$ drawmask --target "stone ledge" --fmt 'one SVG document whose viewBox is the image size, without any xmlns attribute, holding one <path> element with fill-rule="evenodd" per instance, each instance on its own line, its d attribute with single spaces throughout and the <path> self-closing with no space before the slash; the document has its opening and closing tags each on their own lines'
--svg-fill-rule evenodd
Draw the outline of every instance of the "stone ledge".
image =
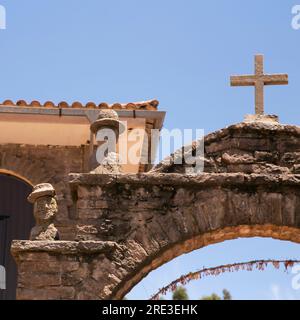
<svg viewBox="0 0 300 320">
<path fill-rule="evenodd" d="M 14 256 L 20 253 L 31 252 L 45 252 L 55 254 L 62 254 L 95 253 L 104 253 L 123 248 L 115 242 L 109 241 L 81 241 L 77 242 L 73 241 L 38 241 L 16 240 L 12 240 L 11 251 Z"/>
<path fill-rule="evenodd" d="M 264 114 L 260 115 L 254 114 L 247 114 L 244 119 L 244 122 L 248 123 L 257 122 L 262 122 L 266 123 L 277 124 L 279 123 L 279 119 L 277 115 L 268 115 Z"/>
<path fill-rule="evenodd" d="M 172 173 L 156 173 L 134 174 L 121 174 L 117 175 L 109 174 L 79 174 L 71 173 L 69 176 L 71 189 L 76 189 L 78 185 L 105 186 L 119 184 L 127 184 L 147 186 L 148 185 L 184 186 L 202 186 L 206 188 L 216 186 L 231 186 L 242 185 L 246 186 L 263 185 L 270 185 L 279 184 L 281 185 L 300 186 L 300 174 L 254 174 L 232 173 L 203 173 L 199 175 L 187 175 Z"/>
<path fill-rule="evenodd" d="M 227 127 L 214 132 L 210 133 L 204 137 L 205 144 L 210 144 L 210 143 L 219 141 L 223 138 L 229 135 L 230 136 L 236 133 L 244 132 L 245 133 L 252 133 L 254 134 L 259 133 L 259 135 L 267 135 L 271 133 L 274 134 L 282 134 L 291 135 L 300 138 L 300 127 L 295 125 L 286 125 L 275 122 L 252 121 L 250 122 L 243 122 L 231 125 Z"/>
</svg>

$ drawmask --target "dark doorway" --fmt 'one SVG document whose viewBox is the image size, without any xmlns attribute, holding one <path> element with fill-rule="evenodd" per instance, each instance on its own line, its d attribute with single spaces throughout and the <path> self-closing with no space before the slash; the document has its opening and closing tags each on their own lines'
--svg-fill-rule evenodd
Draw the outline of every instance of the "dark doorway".
<svg viewBox="0 0 300 320">
<path fill-rule="evenodd" d="M 29 239 L 30 231 L 34 224 L 33 211 L 33 207 L 27 200 L 27 196 L 32 192 L 32 187 L 24 181 L 13 176 L 0 174 L 0 265 L 4 266 L 6 270 L 6 290 L 0 290 L 0 300 L 12 300 L 16 299 L 17 273 L 17 268 L 13 258 L 10 253 L 11 241 L 15 239 L 18 240 L 25 240 Z"/>
</svg>

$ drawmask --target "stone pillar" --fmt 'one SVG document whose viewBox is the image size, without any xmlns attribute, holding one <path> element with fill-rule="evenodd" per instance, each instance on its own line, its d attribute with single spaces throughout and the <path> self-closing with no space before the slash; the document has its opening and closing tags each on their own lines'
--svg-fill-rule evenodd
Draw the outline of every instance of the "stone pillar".
<svg viewBox="0 0 300 320">
<path fill-rule="evenodd" d="M 30 236 L 30 240 L 44 240 L 51 241 L 59 239 L 58 231 L 55 227 L 53 222 L 58 210 L 57 202 L 55 196 L 55 190 L 51 184 L 47 183 L 43 183 L 35 186 L 33 191 L 28 197 L 28 201 L 34 204 L 34 215 L 36 222 L 36 226 L 32 228 Z"/>
<path fill-rule="evenodd" d="M 96 135 L 96 139 L 100 147 L 103 143 L 103 142 L 107 143 L 109 147 L 107 152 L 102 159 L 98 162 L 100 165 L 90 173 L 104 174 L 113 173 L 121 173 L 121 166 L 119 162 L 119 156 L 116 149 L 116 145 L 118 141 L 120 135 L 125 131 L 125 127 L 123 123 L 119 121 L 118 114 L 113 110 L 101 110 L 96 121 L 92 123 L 90 128 L 92 133 Z M 107 133 L 113 133 L 115 141 L 110 141 L 111 137 L 104 138 Z M 97 137 L 101 139 L 97 139 Z"/>
</svg>

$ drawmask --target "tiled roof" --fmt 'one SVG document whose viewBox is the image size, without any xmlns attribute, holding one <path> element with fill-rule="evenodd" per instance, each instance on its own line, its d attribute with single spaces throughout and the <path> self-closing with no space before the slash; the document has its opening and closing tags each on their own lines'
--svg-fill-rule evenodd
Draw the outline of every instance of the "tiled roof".
<svg viewBox="0 0 300 320">
<path fill-rule="evenodd" d="M 123 104 L 119 103 L 109 104 L 103 102 L 97 105 L 97 104 L 93 102 L 89 102 L 85 105 L 79 102 L 75 102 L 70 104 L 64 101 L 61 102 L 56 105 L 54 102 L 48 101 L 42 104 L 41 102 L 37 101 L 32 101 L 30 104 L 23 100 L 20 100 L 15 103 L 10 100 L 6 100 L 2 103 L 0 103 L 0 106 L 8 106 L 29 107 L 33 107 L 56 108 L 87 108 L 98 109 L 96 108 L 105 109 L 109 109 L 140 110 L 157 110 L 158 104 L 159 106 L 159 101 L 155 100 L 144 101 L 140 102 L 136 102 Z"/>
</svg>

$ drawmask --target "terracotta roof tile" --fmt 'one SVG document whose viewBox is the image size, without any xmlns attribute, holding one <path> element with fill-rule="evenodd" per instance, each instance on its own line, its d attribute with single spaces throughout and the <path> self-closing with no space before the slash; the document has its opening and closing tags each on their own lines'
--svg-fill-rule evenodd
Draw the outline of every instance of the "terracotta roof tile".
<svg viewBox="0 0 300 320">
<path fill-rule="evenodd" d="M 24 100 L 20 100 L 18 101 L 17 101 L 16 105 L 19 106 L 24 106 L 24 107 L 28 106 L 26 101 Z"/>
<path fill-rule="evenodd" d="M 14 103 L 10 100 L 5 100 L 3 103 L 3 105 L 13 105 Z"/>
<path fill-rule="evenodd" d="M 63 101 L 59 103 L 58 106 L 60 108 L 68 108 L 69 106 L 69 104 L 67 102 Z"/>
<path fill-rule="evenodd" d="M 101 102 L 103 103 L 100 103 L 98 107 L 101 109 L 109 109 L 110 107 L 107 103 Z"/>
<path fill-rule="evenodd" d="M 30 106 L 35 107 L 41 107 L 41 103 L 38 101 L 32 101 L 30 105 Z"/>
<path fill-rule="evenodd" d="M 159 104 L 159 100 L 153 100 L 138 102 L 132 102 L 124 104 L 119 103 L 115 103 L 110 105 L 103 102 L 97 105 L 93 102 L 89 102 L 85 105 L 77 101 L 72 103 L 71 105 L 64 101 L 61 102 L 57 105 L 51 101 L 47 101 L 43 104 L 38 101 L 33 101 L 30 103 L 28 103 L 24 100 L 20 100 L 15 103 L 11 100 L 6 100 L 0 104 L 0 108 L 2 104 L 2 106 L 9 106 L 30 107 L 34 107 L 57 108 L 87 108 L 98 109 L 96 108 L 105 109 L 114 109 L 119 110 L 117 109 L 130 110 L 156 110 Z"/>
<path fill-rule="evenodd" d="M 97 107 L 95 103 L 93 102 L 88 102 L 85 107 L 88 108 L 93 108 L 93 109 Z"/>
<path fill-rule="evenodd" d="M 73 108 L 83 108 L 83 105 L 79 102 L 75 102 L 70 106 Z"/>
<path fill-rule="evenodd" d="M 114 103 L 111 108 L 114 109 L 122 109 L 122 105 L 119 103 Z"/>
<path fill-rule="evenodd" d="M 43 106 L 47 108 L 54 108 L 55 106 L 56 105 L 52 102 L 50 101 L 46 101 L 48 102 L 45 102 Z"/>
</svg>

